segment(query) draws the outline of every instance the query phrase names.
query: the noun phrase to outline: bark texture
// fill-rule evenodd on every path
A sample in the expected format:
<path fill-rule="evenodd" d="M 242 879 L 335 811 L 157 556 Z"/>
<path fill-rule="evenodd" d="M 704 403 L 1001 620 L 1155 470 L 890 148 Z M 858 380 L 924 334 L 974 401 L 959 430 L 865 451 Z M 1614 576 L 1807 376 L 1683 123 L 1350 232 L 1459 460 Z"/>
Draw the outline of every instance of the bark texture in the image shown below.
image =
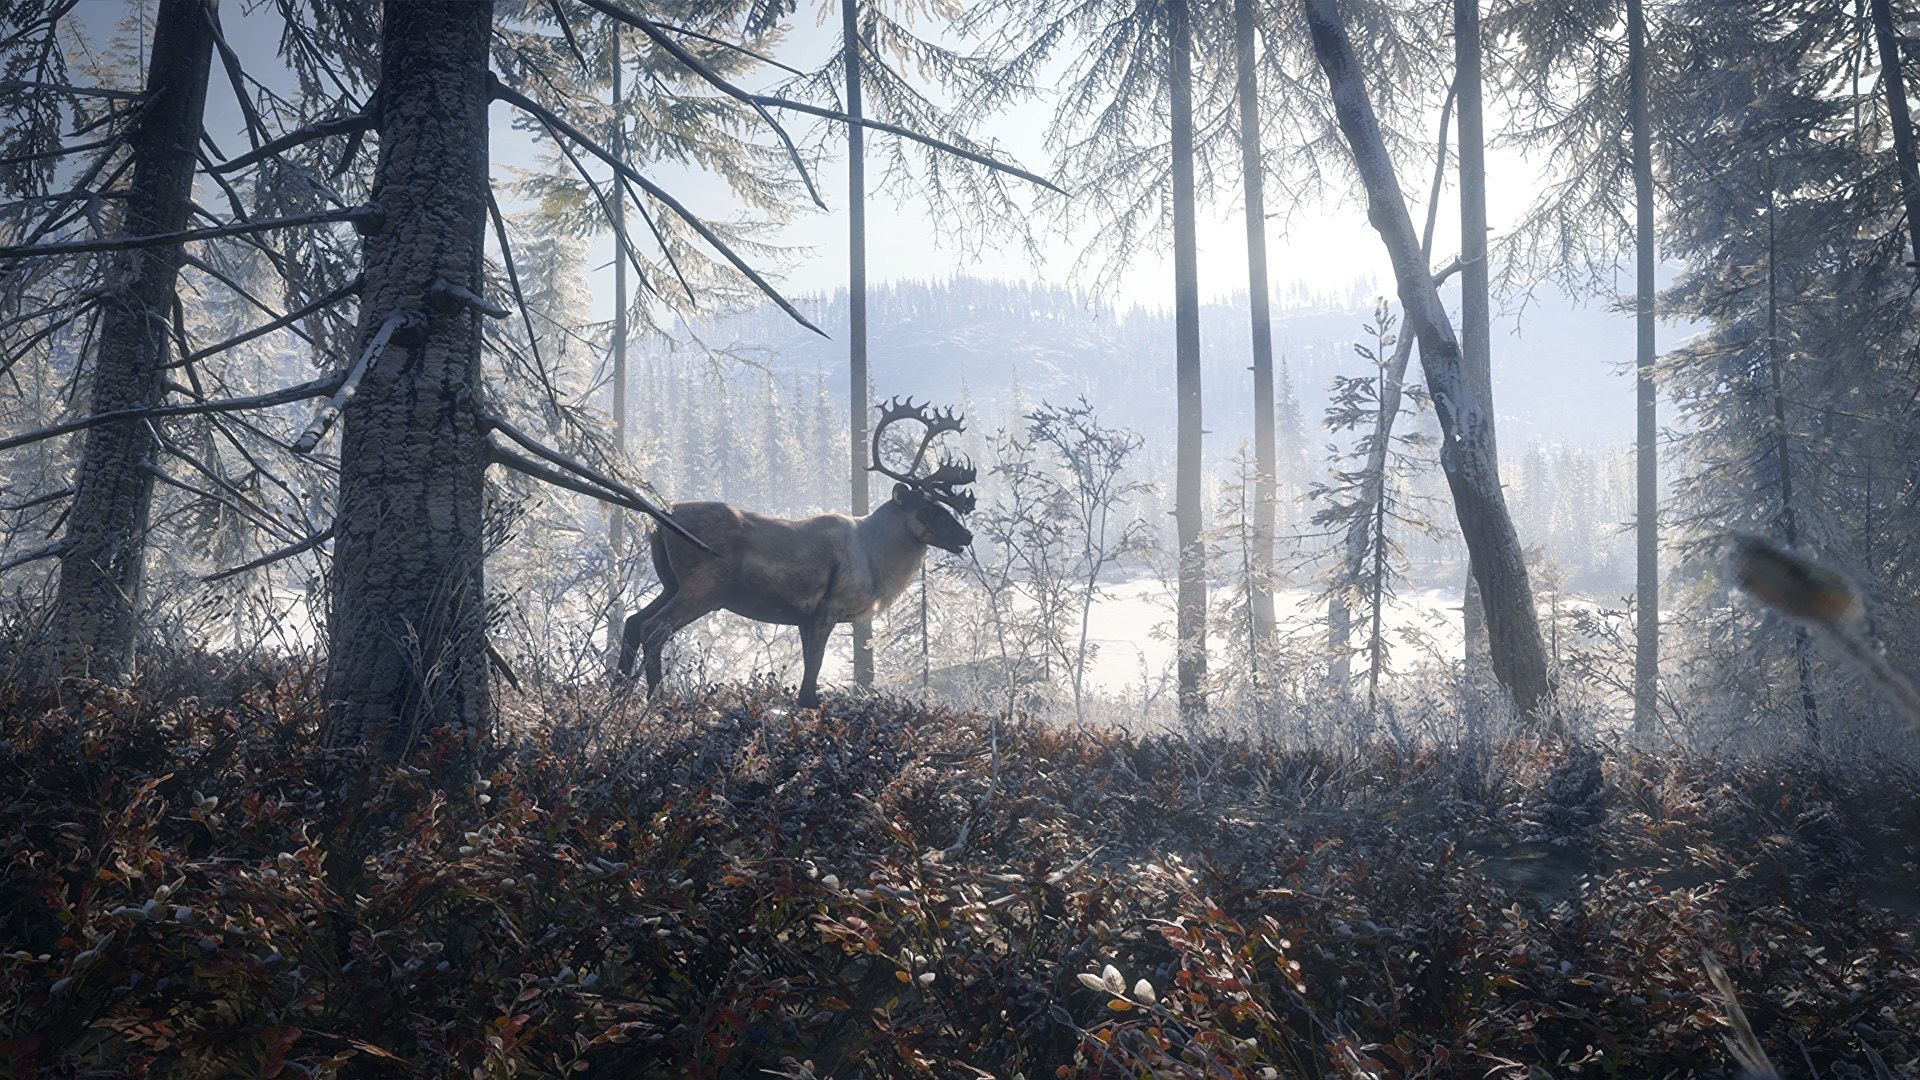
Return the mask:
<path fill-rule="evenodd" d="M 1329 81 L 1339 123 L 1368 196 L 1368 217 L 1387 247 L 1410 333 L 1416 334 L 1426 380 L 1443 433 L 1441 461 L 1485 605 L 1491 663 L 1496 677 L 1522 710 L 1540 716 L 1549 704 L 1551 688 L 1522 551 L 1501 491 L 1492 436 L 1492 417 L 1466 384 L 1459 345 L 1431 277 L 1335 0 L 1304 0 L 1315 53 Z"/>
<path fill-rule="evenodd" d="M 86 433 L 59 564 L 59 581 L 51 624 L 52 672 L 118 679 L 131 670 L 144 575 L 145 543 L 155 481 L 157 442 L 150 420 L 129 420 L 94 427 Z M 158 9 L 146 90 L 151 102 L 131 140 L 133 178 L 127 201 L 124 235 L 128 238 L 180 232 L 188 225 L 213 41 L 210 0 L 163 0 Z M 183 253 L 178 243 L 130 250 L 112 258 L 94 364 L 90 408 L 95 415 L 155 406 L 164 395 L 172 310 Z"/>
<path fill-rule="evenodd" d="M 1630 116 L 1636 213 L 1636 427 L 1636 639 L 1633 730 L 1649 735 L 1657 725 L 1660 607 L 1658 549 L 1658 479 L 1655 362 L 1655 243 L 1646 26 L 1641 0 L 1626 0 L 1629 58 Z"/>
<path fill-rule="evenodd" d="M 1207 587 L 1202 514 L 1202 415 L 1192 85 L 1192 33 L 1188 0 L 1169 0 L 1167 6 L 1170 46 L 1171 161 L 1175 295 L 1177 430 L 1176 477 L 1176 527 L 1180 561 L 1176 618 L 1178 695 L 1182 717 L 1192 720 L 1205 712 Z"/>
<path fill-rule="evenodd" d="M 1454 10 L 1461 245 L 1461 358 L 1467 389 L 1490 418 L 1493 414 L 1490 337 L 1490 288 L 1487 234 L 1485 140 L 1482 102 L 1483 70 L 1478 0 L 1454 0 Z M 1469 671 L 1485 671 L 1488 647 L 1484 601 L 1477 579 L 1470 571 L 1463 594 L 1464 657 Z M 1489 445 L 1497 452 L 1491 425 L 1488 430 Z"/>
<path fill-rule="evenodd" d="M 482 527 L 486 433 L 479 407 L 481 313 L 433 289 L 438 280 L 481 294 L 488 183 L 488 41 L 493 4 L 458 0 L 417 0 L 387 5 L 383 30 L 381 148 L 372 202 L 379 219 L 366 243 L 360 338 L 364 348 L 393 317 L 404 321 L 344 409 L 326 693 L 332 705 L 328 740 L 336 746 L 366 746 L 385 757 L 403 757 L 423 733 L 439 727 L 470 741 L 484 735 L 489 715 Z"/>
<path fill-rule="evenodd" d="M 1255 634 L 1262 645 L 1272 640 L 1276 622 L 1273 592 L 1273 553 L 1276 513 L 1277 475 L 1272 333 L 1267 258 L 1261 128 L 1259 111 L 1254 0 L 1234 0 L 1237 94 L 1239 107 L 1251 324 L 1255 453 L 1258 471 L 1254 496 L 1254 541 L 1257 546 L 1251 598 Z"/>
<path fill-rule="evenodd" d="M 848 123 L 849 251 L 850 469 L 851 489 L 850 512 L 855 519 L 866 516 L 870 502 L 867 471 L 869 390 L 868 383 L 864 129 L 859 123 Z M 858 118 L 863 115 L 857 0 L 842 0 L 843 47 L 847 116 Z M 871 687 L 874 674 L 871 619 L 860 619 L 852 624 L 852 674 L 856 686 Z"/>

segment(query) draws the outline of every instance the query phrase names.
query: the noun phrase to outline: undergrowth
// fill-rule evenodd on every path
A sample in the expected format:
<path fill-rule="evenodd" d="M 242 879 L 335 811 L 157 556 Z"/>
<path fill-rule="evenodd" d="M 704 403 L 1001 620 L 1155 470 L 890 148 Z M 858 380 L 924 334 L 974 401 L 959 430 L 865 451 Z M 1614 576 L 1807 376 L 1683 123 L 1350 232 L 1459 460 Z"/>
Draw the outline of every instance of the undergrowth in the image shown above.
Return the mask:
<path fill-rule="evenodd" d="M 822 712 L 793 713 L 777 688 L 720 689 L 645 710 L 603 688 L 511 701 L 502 744 L 474 785 L 442 793 L 417 769 L 379 765 L 320 745 L 315 687 L 295 671 L 215 687 L 73 688 L 58 705 L 0 688 L 0 1070 L 18 1077 L 231 1076 L 1348 1077 L 1731 1076 L 1722 1001 L 1706 978 L 1704 953 L 1724 961 L 1762 1043 L 1790 1075 L 1885 1077 L 1920 1068 L 1920 970 L 1912 895 L 1917 830 L 1913 780 L 1892 770 L 1835 776 L 1801 762 L 1746 765 L 1520 743 L 1485 749 L 1280 750 L 1251 740 L 1084 734 L 871 698 L 832 698 Z"/>

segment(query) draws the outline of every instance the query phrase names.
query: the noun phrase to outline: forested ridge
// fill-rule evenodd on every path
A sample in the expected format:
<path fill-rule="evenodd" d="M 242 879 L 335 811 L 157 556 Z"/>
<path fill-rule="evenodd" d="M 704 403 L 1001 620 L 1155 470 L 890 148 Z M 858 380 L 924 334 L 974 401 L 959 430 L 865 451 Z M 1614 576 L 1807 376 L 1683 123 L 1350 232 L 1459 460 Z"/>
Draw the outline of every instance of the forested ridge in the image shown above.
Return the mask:
<path fill-rule="evenodd" d="M 1920 181 L 1909 100 L 1920 17 L 1894 0 L 837 0 L 387 0 L 0 2 L 0 762 L 0 1072 L 24 1076 L 1558 1076 L 1901 1076 L 1920 1069 L 1915 796 L 1920 790 Z"/>

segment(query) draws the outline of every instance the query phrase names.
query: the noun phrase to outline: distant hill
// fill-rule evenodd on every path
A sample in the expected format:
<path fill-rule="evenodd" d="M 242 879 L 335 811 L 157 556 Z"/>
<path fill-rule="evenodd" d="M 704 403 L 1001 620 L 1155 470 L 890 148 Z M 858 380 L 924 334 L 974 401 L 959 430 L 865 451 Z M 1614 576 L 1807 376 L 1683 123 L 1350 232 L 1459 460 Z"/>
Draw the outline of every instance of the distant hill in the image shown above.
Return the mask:
<path fill-rule="evenodd" d="M 878 287 L 870 294 L 870 359 L 875 396 L 898 393 L 945 402 L 968 400 L 981 418 L 1004 418 L 1015 404 L 1086 396 L 1108 422 L 1130 427 L 1161 443 L 1173 428 L 1173 321 L 1170 311 L 1116 310 L 1070 288 L 957 276 L 950 280 L 895 283 Z M 1633 435 L 1633 386 L 1621 366 L 1632 361 L 1633 324 L 1599 306 L 1549 298 L 1528 308 L 1523 318 L 1498 320 L 1494 333 L 1497 416 L 1512 449 L 1539 442 L 1593 449 L 1625 446 Z M 823 375 L 829 392 L 844 400 L 846 296 L 842 293 L 800 305 L 834 338 L 825 340 L 799 327 L 770 305 L 714 319 L 698 328 L 701 339 L 788 377 Z M 1352 351 L 1373 314 L 1371 305 L 1302 307 L 1275 312 L 1274 336 L 1308 430 L 1308 445 L 1323 441 L 1313 433 L 1333 374 L 1358 374 L 1364 364 Z M 1249 323 L 1244 296 L 1202 307 L 1202 343 L 1209 458 L 1226 458 L 1252 429 Z"/>

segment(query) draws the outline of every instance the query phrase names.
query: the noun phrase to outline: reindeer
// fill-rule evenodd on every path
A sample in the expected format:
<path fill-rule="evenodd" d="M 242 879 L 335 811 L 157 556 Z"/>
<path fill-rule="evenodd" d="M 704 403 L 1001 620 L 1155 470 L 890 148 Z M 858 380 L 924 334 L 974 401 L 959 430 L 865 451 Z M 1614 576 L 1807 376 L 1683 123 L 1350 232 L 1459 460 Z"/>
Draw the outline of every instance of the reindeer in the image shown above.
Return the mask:
<path fill-rule="evenodd" d="M 625 622 L 619 668 L 630 676 L 636 651 L 643 651 L 649 694 L 656 693 L 662 678 L 662 649 L 674 633 L 711 612 L 724 609 L 754 620 L 800 628 L 804 671 L 797 702 L 802 708 L 818 706 L 817 681 L 830 633 L 837 624 L 870 618 L 897 598 L 920 568 L 930 545 L 958 555 L 971 543 L 972 533 L 954 516 L 974 509 L 974 494 L 959 490 L 977 480 L 974 466 L 945 458 L 925 475 L 919 472 L 936 438 L 965 430 L 960 416 L 895 398 L 884 407 L 873 432 L 869 470 L 896 480 L 890 499 L 862 519 L 828 513 L 799 521 L 770 518 L 716 502 L 682 502 L 671 507 L 671 517 L 712 550 L 710 555 L 666 530 L 654 529 L 650 540 L 653 563 L 663 587 L 661 593 Z M 883 433 L 893 424 L 910 419 L 925 430 L 905 471 L 888 468 L 881 451 Z"/>

